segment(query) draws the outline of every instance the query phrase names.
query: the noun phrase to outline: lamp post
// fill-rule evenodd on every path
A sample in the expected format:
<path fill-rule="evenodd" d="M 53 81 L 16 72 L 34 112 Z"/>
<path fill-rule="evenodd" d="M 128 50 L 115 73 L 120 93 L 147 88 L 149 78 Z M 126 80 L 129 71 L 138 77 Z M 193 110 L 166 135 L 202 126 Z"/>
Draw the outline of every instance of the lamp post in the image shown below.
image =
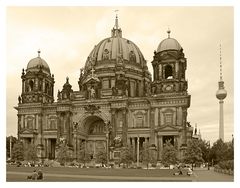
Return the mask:
<path fill-rule="evenodd" d="M 12 158 L 12 136 L 10 136 L 10 161 Z"/>
<path fill-rule="evenodd" d="M 209 161 L 210 155 L 210 141 L 208 141 L 208 170 L 210 170 L 209 163 L 211 162 Z"/>

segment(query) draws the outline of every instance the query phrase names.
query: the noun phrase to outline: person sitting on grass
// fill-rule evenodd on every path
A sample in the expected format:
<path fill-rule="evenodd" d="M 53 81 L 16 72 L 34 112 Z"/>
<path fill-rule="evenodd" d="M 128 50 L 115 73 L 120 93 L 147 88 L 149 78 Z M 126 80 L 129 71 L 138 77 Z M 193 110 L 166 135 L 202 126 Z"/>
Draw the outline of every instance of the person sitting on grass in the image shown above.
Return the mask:
<path fill-rule="evenodd" d="M 42 180 L 43 178 L 43 173 L 39 168 L 37 175 L 38 173 L 37 178 L 37 180 Z"/>
<path fill-rule="evenodd" d="M 27 179 L 30 180 L 31 179 L 32 180 L 36 180 L 38 175 L 35 169 L 32 174 L 32 175 L 27 176 Z"/>

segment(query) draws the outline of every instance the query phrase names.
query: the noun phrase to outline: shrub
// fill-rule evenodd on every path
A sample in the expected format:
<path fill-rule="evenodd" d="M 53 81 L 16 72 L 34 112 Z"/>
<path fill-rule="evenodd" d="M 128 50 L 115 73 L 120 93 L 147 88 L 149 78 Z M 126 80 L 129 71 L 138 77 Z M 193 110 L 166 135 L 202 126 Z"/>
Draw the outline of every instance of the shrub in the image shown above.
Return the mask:
<path fill-rule="evenodd" d="M 232 170 L 233 172 L 234 166 L 234 161 L 233 160 L 230 160 L 226 161 L 222 161 L 218 163 L 219 168 L 221 169 Z"/>

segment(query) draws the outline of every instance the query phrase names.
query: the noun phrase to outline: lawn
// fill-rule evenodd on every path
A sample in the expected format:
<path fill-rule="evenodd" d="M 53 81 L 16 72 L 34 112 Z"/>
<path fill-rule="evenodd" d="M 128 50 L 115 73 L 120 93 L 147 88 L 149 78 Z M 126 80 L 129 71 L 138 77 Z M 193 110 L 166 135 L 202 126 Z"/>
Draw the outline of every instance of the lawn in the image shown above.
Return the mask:
<path fill-rule="evenodd" d="M 90 168 L 86 169 L 86 168 L 81 169 L 81 168 L 57 167 L 23 167 L 7 166 L 7 181 L 26 181 L 26 176 L 32 173 L 34 169 L 41 169 L 45 176 L 45 181 L 93 181 L 93 180 L 97 181 L 99 180 L 104 181 L 104 179 L 110 180 L 109 179 L 110 176 L 114 181 L 130 178 L 134 179 L 138 181 L 138 177 L 151 178 L 162 178 L 167 180 L 170 179 L 177 179 L 175 180 L 187 179 L 191 180 L 191 178 L 187 176 L 185 171 L 182 173 L 185 175 L 177 176 L 172 175 L 177 170 L 167 169 L 153 169 L 149 170 L 143 169 L 114 169 L 94 168 Z"/>

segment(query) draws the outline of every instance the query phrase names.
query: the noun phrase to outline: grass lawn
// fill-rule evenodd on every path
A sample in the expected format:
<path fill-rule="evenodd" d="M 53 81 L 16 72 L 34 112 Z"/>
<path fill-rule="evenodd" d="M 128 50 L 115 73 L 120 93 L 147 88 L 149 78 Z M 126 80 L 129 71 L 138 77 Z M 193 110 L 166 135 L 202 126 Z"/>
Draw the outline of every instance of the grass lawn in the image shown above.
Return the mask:
<path fill-rule="evenodd" d="M 32 173 L 34 169 L 41 169 L 44 175 L 46 181 L 93 181 L 96 176 L 95 181 L 107 179 L 112 178 L 111 180 L 123 180 L 129 178 L 135 179 L 138 181 L 142 179 L 136 179 L 140 177 L 149 178 L 159 178 L 172 179 L 181 180 L 182 178 L 186 180 L 187 179 L 191 180 L 191 178 L 187 176 L 184 170 L 183 175 L 179 176 L 174 176 L 173 174 L 177 170 L 167 169 L 156 169 L 152 170 L 140 169 L 112 169 L 94 168 L 90 168 L 86 169 L 86 168 L 81 169 L 81 168 L 57 167 L 23 167 L 7 166 L 7 181 L 26 181 L 26 177 Z M 88 178 L 92 176 L 94 178 Z"/>

